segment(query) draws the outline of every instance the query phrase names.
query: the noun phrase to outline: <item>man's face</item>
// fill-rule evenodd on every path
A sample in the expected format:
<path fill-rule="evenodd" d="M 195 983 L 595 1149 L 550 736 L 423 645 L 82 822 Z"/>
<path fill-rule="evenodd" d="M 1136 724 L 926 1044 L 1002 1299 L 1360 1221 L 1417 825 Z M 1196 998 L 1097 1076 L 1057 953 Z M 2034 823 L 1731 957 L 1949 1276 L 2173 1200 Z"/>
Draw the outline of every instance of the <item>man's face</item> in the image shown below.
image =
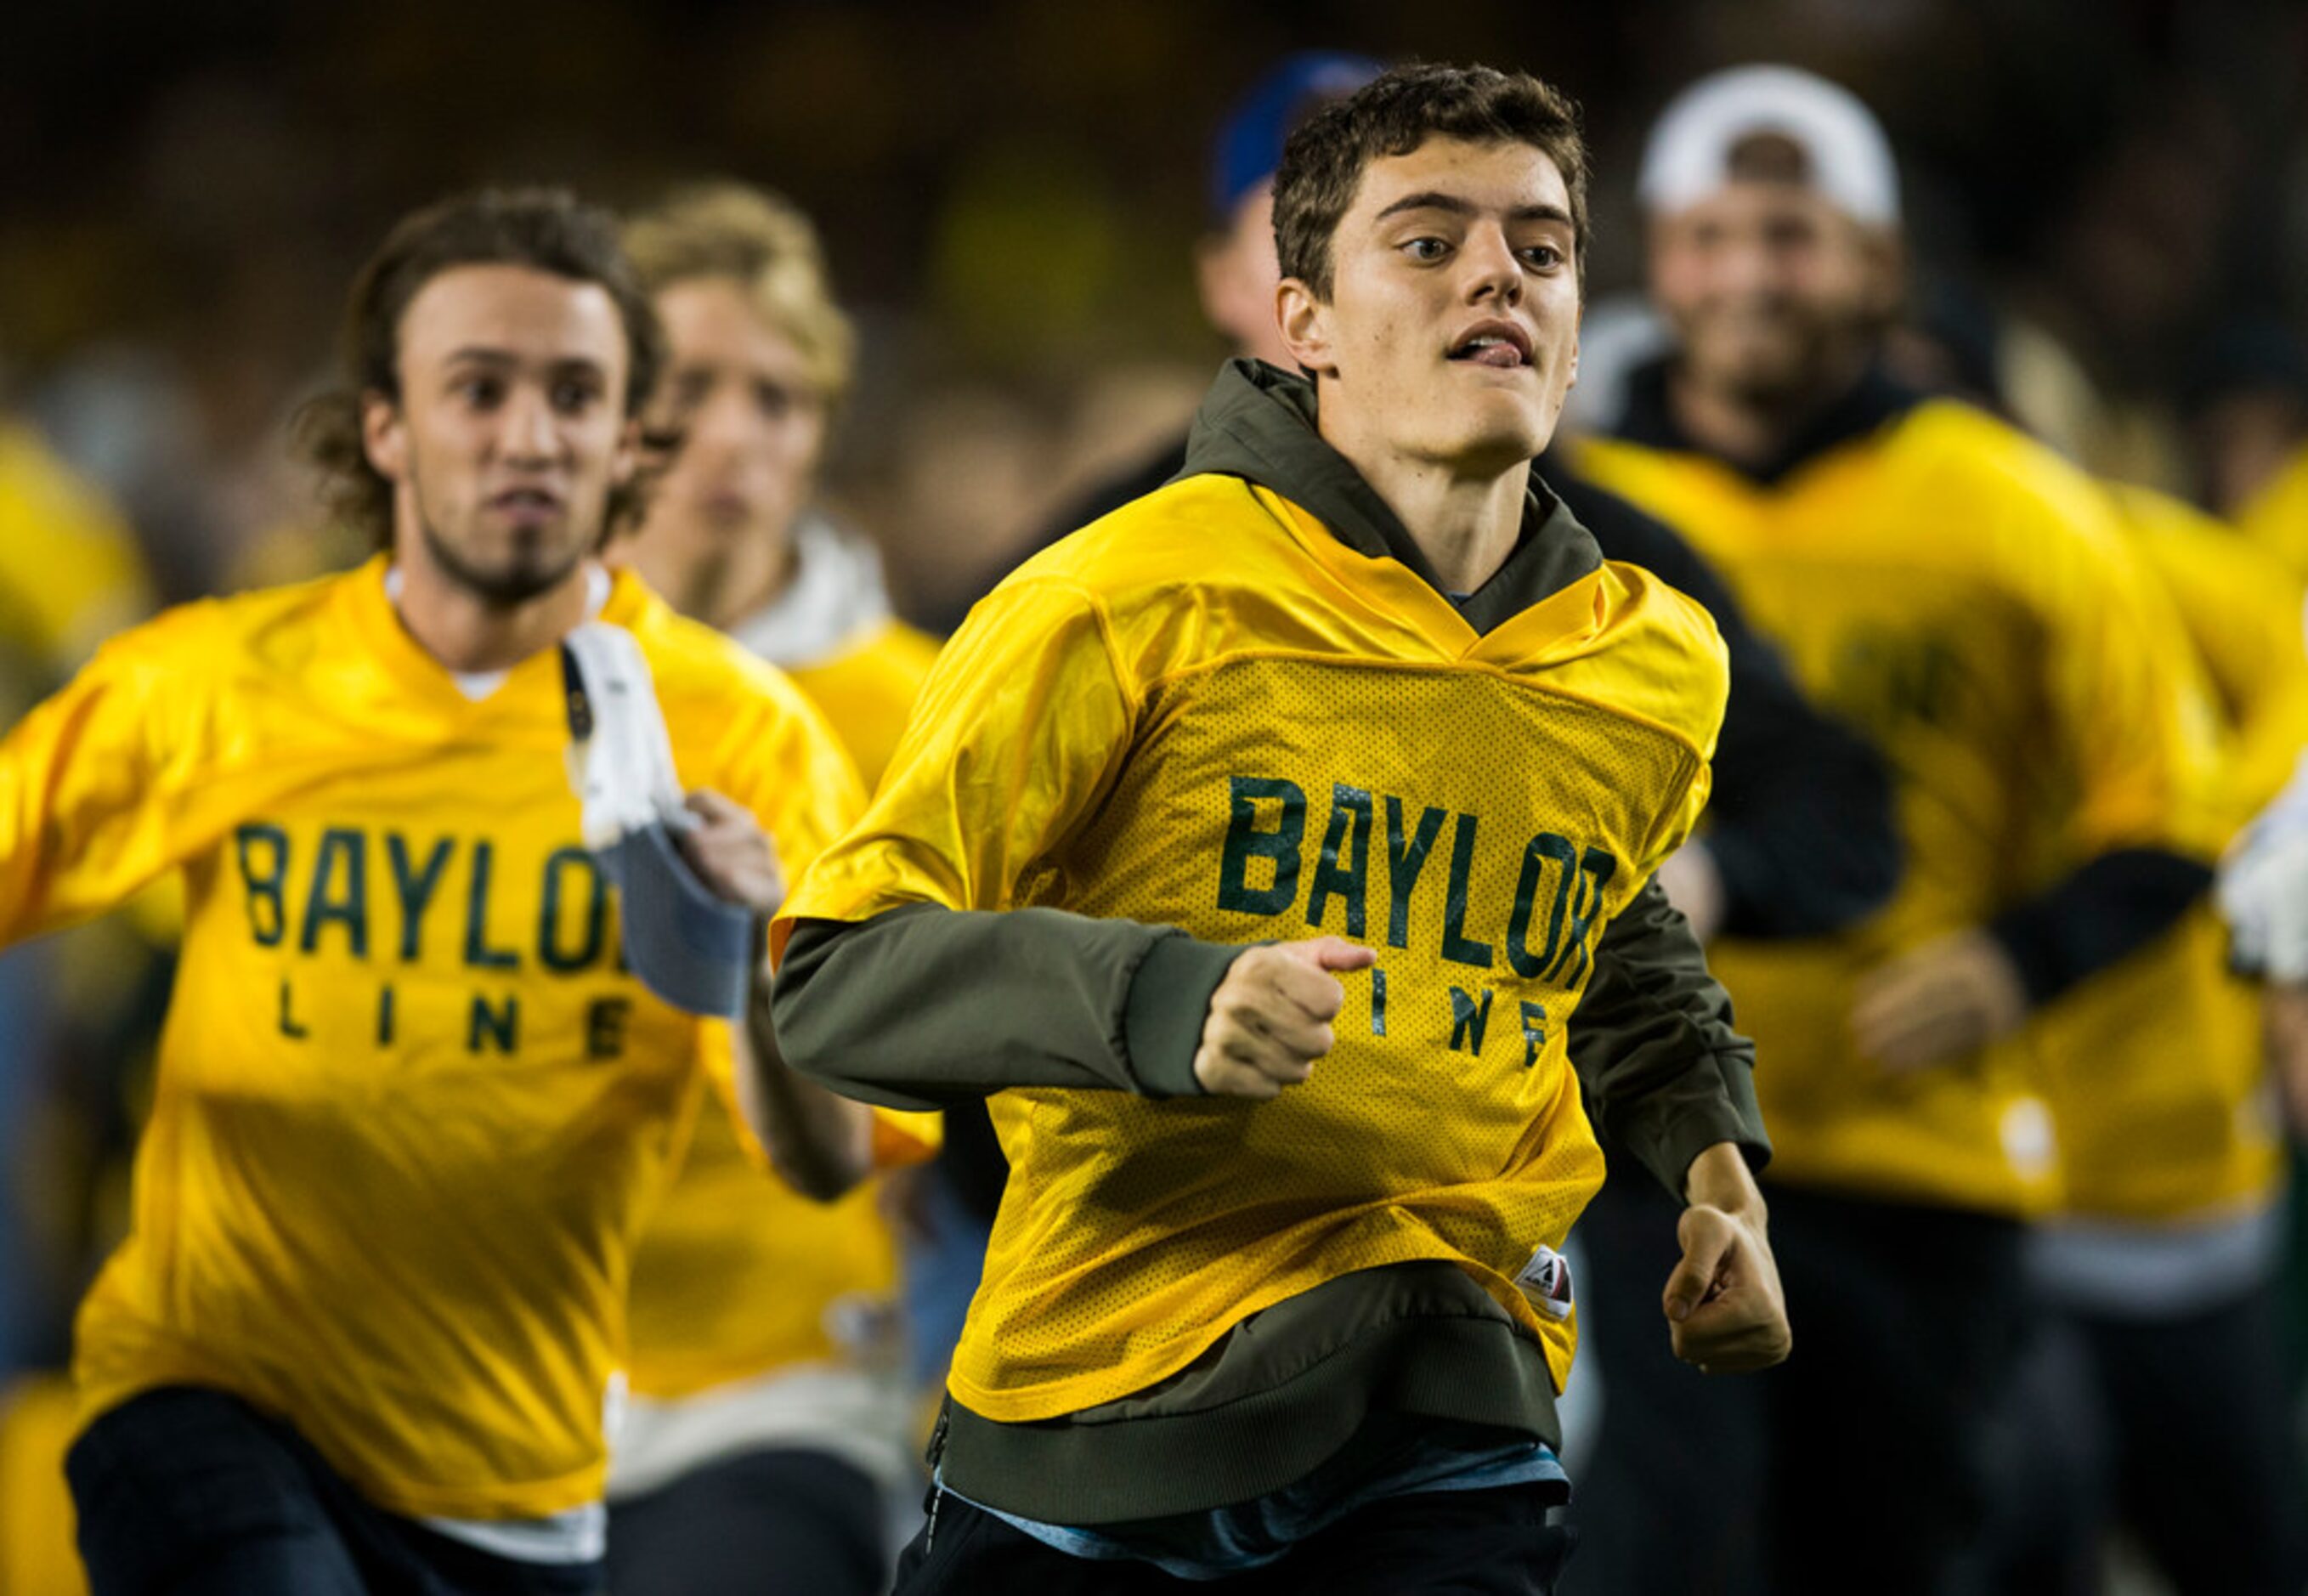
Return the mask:
<path fill-rule="evenodd" d="M 1227 228 L 1203 239 L 1197 254 L 1198 280 L 1205 319 L 1234 345 L 1238 353 L 1287 367 L 1292 361 L 1276 323 L 1275 289 L 1281 278 L 1272 226 L 1272 185 L 1270 180 L 1258 185 L 1237 203 Z"/>
<path fill-rule="evenodd" d="M 558 586 L 599 543 L 610 493 L 632 470 L 633 437 L 623 411 L 629 350 L 619 312 L 606 289 L 516 264 L 451 267 L 428 280 L 406 307 L 399 331 L 400 400 L 372 393 L 365 402 L 365 433 L 370 461 L 395 486 L 395 554 L 403 563 L 422 558 L 475 596 L 501 608 L 526 602 Z"/>
<path fill-rule="evenodd" d="M 809 499 L 827 432 L 827 410 L 798 348 L 765 322 L 737 282 L 710 277 L 675 283 L 659 294 L 656 304 L 670 345 L 669 371 L 658 402 L 662 424 L 685 436 L 673 465 L 653 492 L 642 541 L 695 558 L 723 555 L 733 543 L 756 539 L 783 539 Z"/>
<path fill-rule="evenodd" d="M 1650 235 L 1650 280 L 1654 299 L 1677 332 L 1685 373 L 1702 385 L 1753 403 L 1797 401 L 1848 379 L 1850 365 L 1875 337 L 1897 298 L 1897 255 L 1890 237 L 1850 220 L 1813 188 L 1796 182 L 1735 180 L 1679 212 L 1653 218 Z"/>
<path fill-rule="evenodd" d="M 1333 288 L 1327 304 L 1294 279 L 1279 290 L 1283 332 L 1296 360 L 1318 375 L 1324 434 L 1350 455 L 1373 448 L 1478 475 L 1502 471 L 1536 456 L 1548 443 L 1576 369 L 1580 294 L 1567 185 L 1552 159 L 1529 144 L 1431 138 L 1409 154 L 1373 160 L 1332 237 Z"/>

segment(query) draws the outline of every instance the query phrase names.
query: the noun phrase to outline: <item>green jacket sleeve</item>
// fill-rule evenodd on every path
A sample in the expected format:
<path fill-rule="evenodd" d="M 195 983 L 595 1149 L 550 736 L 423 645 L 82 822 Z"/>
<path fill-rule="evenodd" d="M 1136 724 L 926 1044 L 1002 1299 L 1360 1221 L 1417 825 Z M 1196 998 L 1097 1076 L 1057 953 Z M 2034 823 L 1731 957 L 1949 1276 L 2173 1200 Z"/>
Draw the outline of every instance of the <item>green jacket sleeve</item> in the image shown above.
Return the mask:
<path fill-rule="evenodd" d="M 1769 1160 L 1770 1147 L 1753 1090 L 1753 1044 L 1733 1029 L 1729 997 L 1707 968 L 1700 944 L 1654 877 L 1606 928 L 1598 949 L 1593 976 L 1571 1023 L 1569 1048 L 1597 1125 L 1612 1146 L 1639 1160 L 1679 1199 L 1690 1162 L 1701 1151 L 1720 1142 L 1736 1143 L 1754 1169 Z"/>
<path fill-rule="evenodd" d="M 929 1109 L 1022 1086 L 1122 1090 L 1156 1098 L 1200 1093 L 1192 1067 L 1211 996 L 1241 947 L 1201 942 L 1177 929 L 1038 908 L 998 911 L 959 910 L 917 903 L 853 923 L 805 919 L 793 927 L 775 983 L 771 1008 L 781 1046 L 793 1066 L 845 1095 L 900 1109 Z"/>

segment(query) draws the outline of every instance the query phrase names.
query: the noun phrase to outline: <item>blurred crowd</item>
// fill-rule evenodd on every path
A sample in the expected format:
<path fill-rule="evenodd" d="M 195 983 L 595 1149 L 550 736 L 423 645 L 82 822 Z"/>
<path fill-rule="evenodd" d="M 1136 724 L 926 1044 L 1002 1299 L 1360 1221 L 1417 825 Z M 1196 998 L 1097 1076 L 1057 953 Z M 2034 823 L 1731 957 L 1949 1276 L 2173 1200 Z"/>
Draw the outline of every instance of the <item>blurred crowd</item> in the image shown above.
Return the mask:
<path fill-rule="evenodd" d="M 825 510 L 875 541 L 899 613 L 942 633 L 1022 547 L 1072 521 L 1086 492 L 1163 455 L 1236 339 L 1212 322 L 1228 217 L 1211 194 L 1210 138 L 1244 88 L 1285 50 L 1309 45 L 1530 68 L 1581 100 L 1598 166 L 1580 416 L 1605 417 L 1662 334 L 1646 306 L 1634 170 L 1645 130 L 1672 91 L 1702 72 L 1751 58 L 1794 61 L 1851 87 L 1886 124 L 1900 160 L 1909 287 L 1890 353 L 1905 380 L 1992 408 L 2099 476 L 2185 500 L 2308 582 L 2308 11 L 2274 1 L 1983 4 L 1963 0 L 1778 0 L 1731 8 L 1693 0 L 1576 9 L 1470 4 L 1426 16 L 1363 3 L 1253 13 L 1209 0 L 1048 5 L 513 4 L 475 30 L 461 9 L 428 0 L 392 9 L 242 6 L 229 25 L 96 6 L 20 18 L 0 78 L 0 723 L 65 680 L 106 636 L 161 605 L 341 568 L 367 551 L 317 513 L 312 480 L 285 444 L 290 417 L 327 373 L 343 282 L 385 222 L 412 203 L 478 181 L 548 179 L 628 207 L 705 176 L 770 185 L 814 219 L 858 346 L 821 479 Z M 138 910 L 0 960 L 0 1379 L 65 1363 L 73 1305 L 113 1239 L 169 973 L 171 905 L 158 893 Z M 47 1497 L 16 1480 L 0 1446 L 0 1541 Z M 2290 1286 L 2293 1373 L 2308 1364 L 2308 1268 Z"/>

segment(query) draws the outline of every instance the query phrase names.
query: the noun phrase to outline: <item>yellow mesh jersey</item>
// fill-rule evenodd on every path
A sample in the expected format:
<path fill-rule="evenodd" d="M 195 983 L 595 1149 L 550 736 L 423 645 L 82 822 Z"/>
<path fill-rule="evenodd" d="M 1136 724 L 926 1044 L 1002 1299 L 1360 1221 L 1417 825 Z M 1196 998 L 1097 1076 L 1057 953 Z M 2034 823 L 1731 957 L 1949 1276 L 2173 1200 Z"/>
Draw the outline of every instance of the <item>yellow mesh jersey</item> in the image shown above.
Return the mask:
<path fill-rule="evenodd" d="M 2283 469 L 2236 513 L 2237 525 L 2246 537 L 2286 566 L 2297 578 L 2308 580 L 2308 444 L 2296 450 Z"/>
<path fill-rule="evenodd" d="M 681 1171 L 651 1216 L 633 1270 L 629 1376 L 633 1391 L 647 1397 L 673 1398 L 789 1365 L 833 1358 L 841 1349 L 836 1321 L 845 1303 L 886 1301 L 896 1288 L 895 1239 L 880 1211 L 881 1185 L 870 1181 L 831 1204 L 813 1203 L 767 1173 L 756 1143 L 718 1100 L 705 1103 Z M 937 646 L 931 638 L 891 622 L 836 655 L 788 671 L 852 753 L 867 784 L 878 781 Z M 877 1110 L 877 1162 L 909 1161 L 935 1145 L 938 1117 Z"/>
<path fill-rule="evenodd" d="M 13 941 L 103 910 L 168 869 L 185 877 L 187 923 L 150 1121 L 135 1160 L 131 1231 L 82 1305 L 74 1367 L 88 1415 L 157 1385 L 214 1385 L 286 1416 L 358 1489 L 392 1512 L 471 1519 L 548 1514 L 599 1498 L 605 1468 L 600 1407 L 622 1348 L 627 1264 L 637 1218 L 685 1134 L 700 1076 L 696 1022 L 653 999 L 621 968 L 612 896 L 579 839 L 557 650 L 533 656 L 477 703 L 401 630 L 376 561 L 343 577 L 177 609 L 120 638 L 0 744 L 0 941 Z M 787 860 L 806 859 L 857 810 L 856 777 L 814 710 L 784 678 L 618 576 L 601 617 L 633 630 L 651 666 L 685 786 L 717 788 L 755 811 Z"/>
<path fill-rule="evenodd" d="M 1511 1281 L 1539 1245 L 1557 1246 L 1602 1176 L 1563 1039 L 1603 928 L 1688 833 L 1702 804 L 1727 686 L 1723 649 L 1702 609 L 1633 568 L 1606 566 L 1482 636 L 1408 567 L 1353 552 L 1292 504 L 1227 477 L 1176 483 L 1038 556 L 978 607 L 941 659 L 867 818 L 804 878 L 787 916 L 852 921 L 912 902 L 988 910 L 1038 905 L 1174 926 L 1219 944 L 1335 933 L 1379 949 L 1377 971 L 1349 975 L 1336 1047 L 1307 1083 L 1269 1102 L 1012 1089 L 989 1104 L 1012 1171 L 950 1382 L 960 1402 L 995 1420 L 1036 1420 L 1124 1396 L 1177 1371 L 1244 1316 L 1348 1272 L 1417 1259 L 1458 1263 L 1542 1342 L 1559 1383 L 1573 1349 L 1574 1324 L 1537 1316 Z"/>
<path fill-rule="evenodd" d="M 1849 1019 L 1857 978 L 1888 959 L 1938 936 L 1978 924 L 2107 849 L 2176 846 L 2209 856 L 2218 831 L 2200 807 L 2200 736 L 2182 692 L 2183 646 L 2132 568 L 2100 487 L 2019 433 L 1966 406 L 1934 401 L 1765 486 L 1707 458 L 1608 439 L 1585 444 L 1580 461 L 1594 478 L 1675 525 L 1719 567 L 1758 629 L 1777 642 L 1806 694 L 1867 734 L 1891 768 L 1906 870 L 1892 902 L 1860 926 L 1832 937 L 1777 944 L 1719 939 L 1709 954 L 1758 1051 L 1757 1093 L 1774 1142 L 1774 1178 L 1870 1195 L 2011 1213 L 2039 1211 L 2057 1195 L 2041 1108 L 2024 1091 L 2032 1069 L 2028 1039 L 1904 1075 L 1857 1055 Z"/>
<path fill-rule="evenodd" d="M 2282 1135 L 2265 1084 L 2259 988 L 2228 971 L 2226 934 L 2209 900 L 2154 944 L 2089 979 L 2045 1011 L 2038 1031 L 2063 1166 L 2065 1207 L 2073 1213 L 2134 1220 L 2177 1220 L 2265 1199 L 2282 1169 Z M 2114 488 L 2130 541 L 2172 600 L 2220 706 L 2224 752 L 2221 794 L 2228 819 L 2240 824 L 2279 791 L 2308 734 L 2308 664 L 2301 639 L 2302 584 L 2263 552 L 2191 507 L 2148 489 Z"/>

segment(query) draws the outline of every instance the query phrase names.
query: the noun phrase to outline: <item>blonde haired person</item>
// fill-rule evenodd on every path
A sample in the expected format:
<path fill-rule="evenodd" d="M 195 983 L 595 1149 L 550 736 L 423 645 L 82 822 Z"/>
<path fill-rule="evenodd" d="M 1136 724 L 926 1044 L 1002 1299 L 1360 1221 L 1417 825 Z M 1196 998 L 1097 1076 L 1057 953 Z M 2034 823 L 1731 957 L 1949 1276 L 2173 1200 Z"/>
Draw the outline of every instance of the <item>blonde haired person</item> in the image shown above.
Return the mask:
<path fill-rule="evenodd" d="M 822 1208 L 760 1169 L 732 1116 L 710 1106 L 637 1258 L 632 1290 L 631 1403 L 610 1481 L 612 1582 L 623 1596 L 756 1590 L 769 1569 L 785 1588 L 831 1596 L 879 1592 L 886 1578 L 884 1495 L 909 1476 L 909 1402 L 895 1346 L 896 1247 L 872 1186 Z M 814 507 L 818 466 L 853 371 L 854 333 L 831 294 L 821 248 L 808 220 L 780 197 L 730 184 L 688 189 L 628 223 L 627 244 L 667 332 L 668 360 L 650 418 L 675 451 L 624 559 L 677 607 L 783 669 L 825 714 L 870 783 L 887 763 L 935 644 L 891 617 L 874 552 Z M 924 1142 L 883 1128 L 884 1154 L 918 1152 Z"/>

